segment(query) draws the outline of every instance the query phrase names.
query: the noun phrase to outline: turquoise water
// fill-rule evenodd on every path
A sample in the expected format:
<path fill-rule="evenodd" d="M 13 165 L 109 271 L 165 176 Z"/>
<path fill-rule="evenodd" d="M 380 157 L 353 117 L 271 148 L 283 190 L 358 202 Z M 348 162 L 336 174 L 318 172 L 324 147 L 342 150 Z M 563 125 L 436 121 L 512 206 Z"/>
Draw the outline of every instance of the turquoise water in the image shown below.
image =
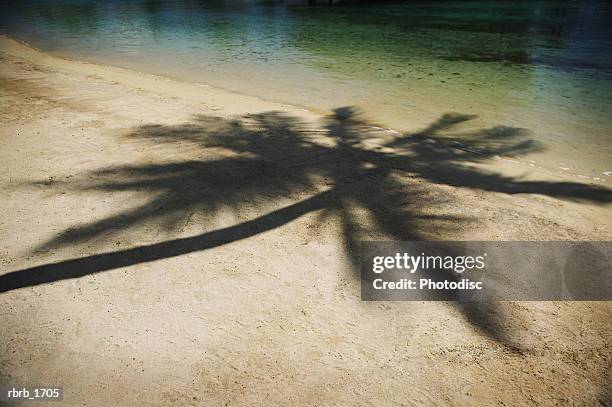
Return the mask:
<path fill-rule="evenodd" d="M 452 111 L 479 115 L 476 126 L 504 125 L 527 128 L 545 150 L 531 157 L 534 164 L 608 181 L 606 173 L 612 169 L 612 3 L 601 1 L 416 1 L 344 6 L 291 6 L 282 2 L 249 0 L 169 1 L 103 1 L 65 0 L 4 2 L 0 7 L 0 29 L 53 54 L 120 66 L 216 86 L 321 111 L 347 105 L 359 106 L 371 121 L 400 130 L 415 130 L 428 124 L 444 113 Z"/>

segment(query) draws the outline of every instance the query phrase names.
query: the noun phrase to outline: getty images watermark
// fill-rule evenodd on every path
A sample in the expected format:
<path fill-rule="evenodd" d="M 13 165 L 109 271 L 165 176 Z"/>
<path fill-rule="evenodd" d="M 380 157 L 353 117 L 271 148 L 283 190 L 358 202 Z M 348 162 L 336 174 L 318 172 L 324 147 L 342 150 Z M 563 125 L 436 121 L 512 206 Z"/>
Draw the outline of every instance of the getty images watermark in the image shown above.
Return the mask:
<path fill-rule="evenodd" d="M 452 300 L 469 301 L 528 300 L 612 300 L 611 276 L 611 242 L 419 242 L 363 242 L 361 253 L 362 300 Z"/>

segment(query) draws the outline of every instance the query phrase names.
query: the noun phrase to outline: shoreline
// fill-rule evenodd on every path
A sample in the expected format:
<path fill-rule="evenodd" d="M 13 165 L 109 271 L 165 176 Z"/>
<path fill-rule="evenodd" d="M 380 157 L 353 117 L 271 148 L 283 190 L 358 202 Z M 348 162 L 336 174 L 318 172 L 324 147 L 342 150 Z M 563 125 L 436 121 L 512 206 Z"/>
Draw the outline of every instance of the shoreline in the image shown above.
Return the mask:
<path fill-rule="evenodd" d="M 3 32 L 0 36 L 0 46 L 7 47 L 30 60 L 64 69 L 72 70 L 82 74 L 87 72 L 134 87 L 157 92 L 176 97 L 186 98 L 196 101 L 204 102 L 212 98 L 219 98 L 219 104 L 224 106 L 225 111 L 233 104 L 235 99 L 241 104 L 247 103 L 253 106 L 260 104 L 269 108 L 273 107 L 288 111 L 309 121 L 316 121 L 330 114 L 330 111 L 297 105 L 280 101 L 266 99 L 258 96 L 238 92 L 206 83 L 195 82 L 160 74 L 156 74 L 123 67 L 87 61 L 49 54 L 22 40 L 13 37 Z M 568 158 L 558 157 L 560 161 L 558 166 L 540 163 L 537 159 L 501 156 L 495 159 L 505 164 L 499 169 L 510 174 L 515 174 L 520 171 L 537 171 L 537 173 L 528 175 L 528 178 L 563 179 L 570 181 L 584 182 L 605 186 L 610 184 L 611 171 L 604 171 L 600 174 L 596 173 L 577 172 L 564 163 Z M 384 131 L 394 134 L 401 134 L 397 130 L 374 122 L 371 129 Z M 456 143 L 456 147 L 462 149 L 461 143 Z M 199 94 L 202 89 L 206 90 L 204 94 Z M 500 166 L 492 166 L 492 170 Z"/>
<path fill-rule="evenodd" d="M 23 57 L 36 63 L 80 73 L 87 73 L 110 77 L 105 79 L 117 81 L 133 87 L 143 87 L 148 90 L 166 93 L 172 96 L 177 96 L 189 98 L 199 101 L 205 100 L 212 96 L 222 95 L 239 99 L 251 99 L 268 104 L 287 108 L 293 111 L 300 111 L 319 116 L 319 114 L 302 107 L 275 101 L 269 101 L 256 96 L 243 94 L 204 83 L 192 82 L 180 79 L 112 65 L 103 64 L 49 54 L 24 41 L 4 33 L 0 33 L 0 45 L 4 51 L 19 57 Z M 204 88 L 212 94 L 198 95 L 192 88 L 196 86 Z M 164 87 L 157 87 L 158 82 L 171 82 L 180 88 Z"/>

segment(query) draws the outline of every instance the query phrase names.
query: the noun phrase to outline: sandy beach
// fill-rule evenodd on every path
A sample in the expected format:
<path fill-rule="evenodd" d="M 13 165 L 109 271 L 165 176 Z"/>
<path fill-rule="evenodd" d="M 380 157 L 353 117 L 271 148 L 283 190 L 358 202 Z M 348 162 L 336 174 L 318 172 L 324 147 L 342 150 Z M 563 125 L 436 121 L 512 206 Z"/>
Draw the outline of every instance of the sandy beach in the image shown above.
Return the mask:
<path fill-rule="evenodd" d="M 483 128 L 474 125 L 470 112 L 445 112 L 427 127 L 410 134 L 400 134 L 363 119 L 357 108 L 339 106 L 325 115 L 189 82 L 50 56 L 6 37 L 0 37 L 1 204 L 0 225 L 0 384 L 24 382 L 63 386 L 65 405 L 449 405 L 567 405 L 611 405 L 610 302 L 506 302 L 465 306 L 456 302 L 361 302 L 357 260 L 360 240 L 610 240 L 612 228 L 609 181 L 565 177 L 557 171 L 529 168 L 529 154 L 537 149 L 526 130 L 499 124 Z"/>

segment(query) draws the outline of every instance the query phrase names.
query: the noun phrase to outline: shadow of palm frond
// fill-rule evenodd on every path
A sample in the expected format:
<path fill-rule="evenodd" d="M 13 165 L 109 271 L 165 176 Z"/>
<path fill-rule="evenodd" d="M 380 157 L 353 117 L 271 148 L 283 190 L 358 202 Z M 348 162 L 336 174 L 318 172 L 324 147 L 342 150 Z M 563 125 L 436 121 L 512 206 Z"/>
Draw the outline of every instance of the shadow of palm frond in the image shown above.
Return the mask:
<path fill-rule="evenodd" d="M 100 236 L 125 231 L 142 224 L 155 223 L 170 233 L 176 232 L 187 216 L 196 212 L 212 216 L 227 208 L 237 211 L 246 208 L 259 215 L 229 227 L 205 231 L 199 235 L 44 265 L 0 275 L 0 292 L 89 274 L 212 248 L 250 237 L 286 224 L 304 215 L 317 212 L 316 222 L 320 224 L 333 219 L 339 226 L 346 251 L 356 264 L 359 241 L 373 238 L 395 240 L 425 240 L 443 237 L 448 230 L 470 221 L 470 218 L 435 214 L 427 209 L 441 206 L 450 197 L 430 194 L 431 185 L 436 184 L 513 194 L 534 193 L 567 199 L 609 203 L 612 195 L 608 189 L 583 184 L 524 181 L 478 169 L 468 164 L 482 162 L 501 155 L 519 155 L 536 151 L 542 147 L 528 139 L 526 130 L 507 127 L 498 127 L 468 132 L 456 131 L 457 126 L 475 116 L 447 113 L 427 128 L 415 134 L 394 134 L 375 128 L 350 107 L 337 108 L 328 118 L 322 130 L 312 127 L 289 115 L 279 112 L 269 112 L 231 120 L 203 115 L 195 116 L 191 122 L 173 126 L 145 125 L 137 128 L 127 136 L 153 145 L 186 143 L 201 152 L 218 151 L 209 158 L 105 168 L 59 186 L 62 190 L 85 191 L 144 191 L 149 198 L 145 203 L 122 212 L 64 232 L 37 249 L 44 250 L 81 243 Z M 508 335 L 500 326 L 501 311 L 489 304 L 485 306 L 460 305 L 460 309 L 473 324 L 496 339 L 508 343 Z"/>

